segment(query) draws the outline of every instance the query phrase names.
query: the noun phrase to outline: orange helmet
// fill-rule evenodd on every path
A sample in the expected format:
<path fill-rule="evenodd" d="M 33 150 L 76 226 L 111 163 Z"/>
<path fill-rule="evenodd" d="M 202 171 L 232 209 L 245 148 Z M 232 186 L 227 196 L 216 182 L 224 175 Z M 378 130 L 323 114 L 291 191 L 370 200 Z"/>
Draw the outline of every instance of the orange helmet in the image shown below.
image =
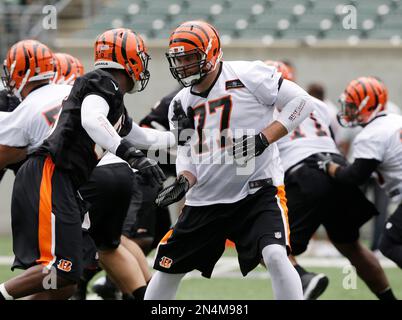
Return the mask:
<path fill-rule="evenodd" d="M 54 53 L 55 58 L 57 67 L 57 73 L 55 76 L 55 83 L 60 84 L 73 84 L 76 79 L 84 74 L 84 68 L 80 60 L 66 53 Z"/>
<path fill-rule="evenodd" d="M 281 72 L 282 74 L 282 78 L 288 80 L 293 81 L 293 75 L 290 70 L 286 64 L 280 61 L 266 60 L 264 63 L 269 66 L 273 66 L 277 68 L 278 72 Z"/>
<path fill-rule="evenodd" d="M 109 30 L 98 36 L 95 43 L 95 69 L 102 68 L 111 68 L 125 70 L 127 74 L 134 82 L 133 88 L 129 93 L 137 92 L 144 90 L 149 80 L 150 76 L 148 69 L 149 56 L 143 40 L 140 35 L 129 29 L 121 28 Z"/>
<path fill-rule="evenodd" d="M 203 21 L 189 21 L 183 23 L 174 30 L 171 35 L 169 41 L 169 49 L 166 55 L 170 65 L 170 70 L 174 78 L 180 82 L 185 88 L 198 83 L 209 73 L 216 69 L 222 57 L 222 52 L 220 44 L 220 39 L 217 30 L 211 25 Z M 191 62 L 183 65 L 181 61 L 187 61 L 184 59 L 194 57 Z"/>
<path fill-rule="evenodd" d="M 44 80 L 52 80 L 54 76 L 54 59 L 52 51 L 45 45 L 35 40 L 22 40 L 13 45 L 9 50 L 3 64 L 4 75 L 2 78 L 4 87 L 7 89 L 17 97 L 21 99 L 21 92 L 27 83 L 30 82 Z"/>
<path fill-rule="evenodd" d="M 341 110 L 338 114 L 338 122 L 345 127 L 353 127 L 359 125 L 365 125 L 375 118 L 378 113 L 385 110 L 385 106 L 387 102 L 387 90 L 384 84 L 374 77 L 362 77 L 351 81 L 340 98 Z"/>

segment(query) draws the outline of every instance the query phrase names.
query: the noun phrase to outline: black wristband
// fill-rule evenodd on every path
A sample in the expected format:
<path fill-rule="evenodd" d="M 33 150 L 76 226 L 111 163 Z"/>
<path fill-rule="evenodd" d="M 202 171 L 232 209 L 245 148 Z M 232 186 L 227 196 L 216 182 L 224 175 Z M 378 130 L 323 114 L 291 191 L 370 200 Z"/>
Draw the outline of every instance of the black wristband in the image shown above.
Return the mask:
<path fill-rule="evenodd" d="M 257 135 L 260 137 L 262 144 L 266 147 L 268 147 L 270 144 L 265 135 L 261 132 Z"/>

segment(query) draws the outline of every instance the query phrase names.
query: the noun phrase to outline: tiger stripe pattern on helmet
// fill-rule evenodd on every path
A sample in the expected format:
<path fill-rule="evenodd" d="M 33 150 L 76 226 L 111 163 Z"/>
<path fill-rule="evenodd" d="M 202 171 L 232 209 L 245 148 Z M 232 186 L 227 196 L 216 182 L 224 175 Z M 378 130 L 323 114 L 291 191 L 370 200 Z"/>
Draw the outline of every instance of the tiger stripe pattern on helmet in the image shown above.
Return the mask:
<path fill-rule="evenodd" d="M 57 67 L 56 70 L 57 73 L 54 82 L 58 84 L 73 84 L 76 79 L 84 74 L 84 68 L 82 62 L 77 58 L 69 54 L 65 53 L 54 53 L 55 58 Z"/>
<path fill-rule="evenodd" d="M 367 124 L 369 122 L 379 113 L 385 110 L 387 101 L 388 93 L 385 84 L 380 80 L 374 77 L 360 77 L 351 81 L 346 88 L 340 99 L 341 105 L 341 111 L 338 115 L 339 122 L 344 126 L 354 126 Z"/>
<path fill-rule="evenodd" d="M 210 72 L 214 71 L 218 65 L 222 57 L 221 43 L 219 35 L 216 29 L 211 25 L 203 21 L 190 21 L 180 24 L 171 34 L 169 40 L 169 49 L 166 55 L 170 65 L 170 70 L 174 78 L 180 82 L 185 87 L 198 83 Z M 178 59 L 191 55 L 195 55 L 197 59 L 194 63 L 190 63 L 186 65 L 178 65 Z"/>
<path fill-rule="evenodd" d="M 111 68 L 125 70 L 128 76 L 134 80 L 134 87 L 130 92 L 142 91 L 146 86 L 149 80 L 150 75 L 148 69 L 148 63 L 150 59 L 144 41 L 140 35 L 129 29 L 121 28 L 117 28 L 105 32 L 97 37 L 94 48 L 95 62 L 95 68 Z"/>
<path fill-rule="evenodd" d="M 51 80 L 54 76 L 54 57 L 52 51 L 47 46 L 36 40 L 22 40 L 15 44 L 9 49 L 3 64 L 3 68 L 4 74 L 2 78 L 4 85 L 8 90 L 19 98 L 21 98 L 21 92 L 27 83 L 29 82 L 45 80 Z"/>

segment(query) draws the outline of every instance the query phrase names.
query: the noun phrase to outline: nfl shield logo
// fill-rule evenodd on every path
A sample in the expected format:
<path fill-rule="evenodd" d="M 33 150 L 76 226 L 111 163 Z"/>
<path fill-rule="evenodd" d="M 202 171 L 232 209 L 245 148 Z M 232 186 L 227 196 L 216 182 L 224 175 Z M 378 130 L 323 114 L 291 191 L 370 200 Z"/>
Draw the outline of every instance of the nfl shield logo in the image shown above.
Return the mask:
<path fill-rule="evenodd" d="M 276 239 L 280 239 L 282 236 L 281 232 L 275 232 L 275 234 L 274 235 Z"/>

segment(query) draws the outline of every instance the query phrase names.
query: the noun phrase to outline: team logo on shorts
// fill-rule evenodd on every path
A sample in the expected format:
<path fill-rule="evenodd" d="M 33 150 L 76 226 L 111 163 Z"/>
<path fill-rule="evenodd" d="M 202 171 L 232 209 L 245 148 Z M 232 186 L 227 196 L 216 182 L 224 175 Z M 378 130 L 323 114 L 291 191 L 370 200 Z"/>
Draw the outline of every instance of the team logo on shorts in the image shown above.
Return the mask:
<path fill-rule="evenodd" d="M 173 260 L 165 256 L 163 256 L 160 261 L 159 264 L 162 267 L 168 269 L 170 268 L 173 261 Z"/>
<path fill-rule="evenodd" d="M 282 236 L 281 232 L 275 232 L 274 235 L 276 239 L 280 239 Z"/>
<path fill-rule="evenodd" d="M 58 264 L 57 267 L 59 269 L 65 272 L 70 272 L 72 268 L 72 262 L 67 260 L 61 259 L 60 259 Z"/>

